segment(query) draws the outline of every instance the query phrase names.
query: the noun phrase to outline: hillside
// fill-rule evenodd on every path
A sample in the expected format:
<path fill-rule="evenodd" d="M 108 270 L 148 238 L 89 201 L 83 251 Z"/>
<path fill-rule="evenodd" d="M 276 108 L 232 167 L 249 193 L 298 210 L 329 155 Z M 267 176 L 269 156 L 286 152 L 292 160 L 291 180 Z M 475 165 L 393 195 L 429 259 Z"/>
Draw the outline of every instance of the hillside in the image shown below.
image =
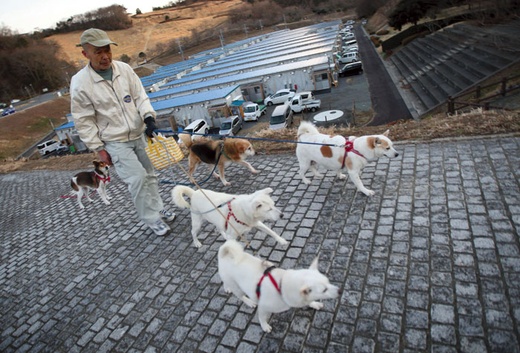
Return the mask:
<path fill-rule="evenodd" d="M 190 37 L 194 29 L 199 32 L 210 29 L 219 28 L 227 20 L 229 15 L 245 4 L 240 0 L 218 0 L 196 3 L 190 6 L 186 6 L 136 15 L 132 17 L 133 25 L 130 29 L 114 31 L 109 32 L 110 38 L 119 44 L 113 48 L 114 59 L 119 59 L 121 55 L 125 54 L 132 58 L 134 65 L 140 52 L 150 53 L 169 45 L 176 46 L 176 38 Z M 82 31 L 56 35 L 47 38 L 58 43 L 63 48 L 63 54 L 67 59 L 80 67 L 87 63 L 81 53 L 81 49 L 76 47 Z M 219 46 L 220 42 L 213 44 Z M 170 19 L 165 21 L 166 16 Z"/>

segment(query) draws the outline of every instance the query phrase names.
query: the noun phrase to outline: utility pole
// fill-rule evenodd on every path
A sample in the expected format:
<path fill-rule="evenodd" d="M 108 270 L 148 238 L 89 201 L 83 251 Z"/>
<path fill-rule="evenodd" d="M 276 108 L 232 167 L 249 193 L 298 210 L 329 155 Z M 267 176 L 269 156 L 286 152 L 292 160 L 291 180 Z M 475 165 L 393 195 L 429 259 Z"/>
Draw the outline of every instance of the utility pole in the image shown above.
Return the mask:
<path fill-rule="evenodd" d="M 182 46 L 180 42 L 180 40 L 181 39 L 177 38 L 177 42 L 179 50 L 179 52 L 181 55 L 183 61 L 185 60 L 183 52 Z"/>
<path fill-rule="evenodd" d="M 220 30 L 219 39 L 220 37 L 221 46 L 224 53 L 225 55 L 224 44 L 224 37 L 222 31 L 223 30 Z"/>

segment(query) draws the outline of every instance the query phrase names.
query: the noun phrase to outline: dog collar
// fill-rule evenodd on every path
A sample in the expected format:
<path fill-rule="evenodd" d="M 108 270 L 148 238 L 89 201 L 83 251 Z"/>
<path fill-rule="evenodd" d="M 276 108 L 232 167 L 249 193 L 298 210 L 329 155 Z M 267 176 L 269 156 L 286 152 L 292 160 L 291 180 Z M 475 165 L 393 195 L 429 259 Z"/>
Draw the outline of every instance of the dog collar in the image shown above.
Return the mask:
<path fill-rule="evenodd" d="M 345 164 L 346 158 L 349 152 L 352 152 L 360 156 L 365 159 L 366 159 L 360 152 L 355 149 L 354 150 L 354 145 L 353 141 L 349 141 L 346 137 L 345 148 L 345 152 L 342 163 L 342 170 L 345 166 Z"/>
<path fill-rule="evenodd" d="M 222 141 L 220 145 L 220 154 L 225 156 L 227 159 L 231 160 L 231 159 L 226 153 L 224 147 L 224 142 Z"/>
<path fill-rule="evenodd" d="M 106 182 L 110 182 L 111 181 L 110 176 L 106 176 L 106 177 L 97 173 L 98 172 L 94 172 L 97 178 L 101 181 L 102 181 L 106 183 Z"/>
<path fill-rule="evenodd" d="M 257 299 L 258 298 L 260 298 L 261 286 L 263 280 L 266 276 L 268 277 L 275 288 L 280 294 L 281 296 L 281 288 L 276 281 L 270 272 L 275 268 L 275 266 L 271 266 L 265 270 L 257 285 L 256 290 Z"/>
<path fill-rule="evenodd" d="M 228 208 L 228 213 L 225 224 L 225 230 L 229 229 L 228 228 L 228 225 L 231 217 L 238 223 L 245 226 L 249 226 L 247 224 L 239 220 L 233 212 L 231 205 L 231 203 L 234 199 L 230 200 L 232 201 L 227 202 Z"/>

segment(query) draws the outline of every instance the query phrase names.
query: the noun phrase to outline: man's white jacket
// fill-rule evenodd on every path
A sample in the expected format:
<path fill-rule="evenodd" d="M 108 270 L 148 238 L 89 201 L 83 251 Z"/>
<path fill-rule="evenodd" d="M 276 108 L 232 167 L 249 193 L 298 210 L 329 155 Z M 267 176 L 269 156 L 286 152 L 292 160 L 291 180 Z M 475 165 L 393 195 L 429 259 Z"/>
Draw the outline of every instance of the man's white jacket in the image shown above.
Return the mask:
<path fill-rule="evenodd" d="M 91 68 L 89 64 L 72 77 L 70 89 L 71 99 L 71 111 L 78 134 L 82 140 L 91 151 L 98 151 L 103 149 L 104 141 L 117 141 L 124 142 L 134 140 L 141 137 L 145 129 L 144 118 L 151 115 L 155 118 L 156 114 L 145 91 L 140 79 L 130 66 L 123 62 L 113 61 L 112 66 L 113 70 L 112 81 L 105 80 Z"/>

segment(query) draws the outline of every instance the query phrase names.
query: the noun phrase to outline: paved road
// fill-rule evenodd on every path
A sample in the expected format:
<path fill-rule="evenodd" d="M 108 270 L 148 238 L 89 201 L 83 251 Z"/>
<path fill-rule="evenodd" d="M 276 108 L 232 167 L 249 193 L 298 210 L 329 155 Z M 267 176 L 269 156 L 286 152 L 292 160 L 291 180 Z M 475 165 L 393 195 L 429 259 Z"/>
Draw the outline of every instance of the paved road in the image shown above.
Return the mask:
<path fill-rule="evenodd" d="M 365 31 L 362 26 L 358 25 L 354 27 L 354 32 L 359 45 L 359 53 L 362 61 L 365 74 L 367 78 L 372 102 L 372 108 L 376 111 L 372 125 L 383 125 L 395 121 L 403 119 L 412 119 L 412 116 L 402 97 L 387 70 L 380 56 L 376 51 Z"/>
<path fill-rule="evenodd" d="M 270 226 L 291 243 L 284 248 L 262 233 L 252 232 L 248 235 L 259 255 L 284 268 L 307 267 L 316 255 L 320 256 L 319 269 L 345 291 L 340 299 L 324 301 L 324 310 L 296 309 L 272 316 L 273 333 L 262 333 L 254 311 L 223 291 L 217 271 L 217 249 L 223 242 L 210 225 L 203 226 L 200 251 L 193 247 L 190 234 L 190 219 L 187 210 L 179 211 L 172 236 L 158 237 L 137 220 L 125 187 L 115 175 L 109 189 L 113 204 L 106 206 L 97 199 L 82 212 L 72 199 L 60 197 L 69 193 L 68 181 L 73 173 L 38 171 L 0 175 L 0 352 L 356 352 L 520 352 L 520 244 L 518 235 L 520 226 L 520 137 L 497 138 L 398 144 L 399 157 L 370 163 L 361 176 L 365 184 L 377 192 L 371 199 L 357 192 L 350 181 L 335 181 L 332 172 L 308 186 L 300 183 L 295 155 L 254 156 L 250 162 L 262 172 L 255 177 L 233 165 L 226 172 L 233 186 L 224 189 L 237 193 L 246 193 L 272 186 L 276 202 L 286 217 Z M 161 174 L 161 180 L 183 179 L 179 167 Z M 169 203 L 171 185 L 161 183 L 161 193 Z M 224 190 L 218 181 L 212 180 L 203 186 L 215 190 Z"/>

